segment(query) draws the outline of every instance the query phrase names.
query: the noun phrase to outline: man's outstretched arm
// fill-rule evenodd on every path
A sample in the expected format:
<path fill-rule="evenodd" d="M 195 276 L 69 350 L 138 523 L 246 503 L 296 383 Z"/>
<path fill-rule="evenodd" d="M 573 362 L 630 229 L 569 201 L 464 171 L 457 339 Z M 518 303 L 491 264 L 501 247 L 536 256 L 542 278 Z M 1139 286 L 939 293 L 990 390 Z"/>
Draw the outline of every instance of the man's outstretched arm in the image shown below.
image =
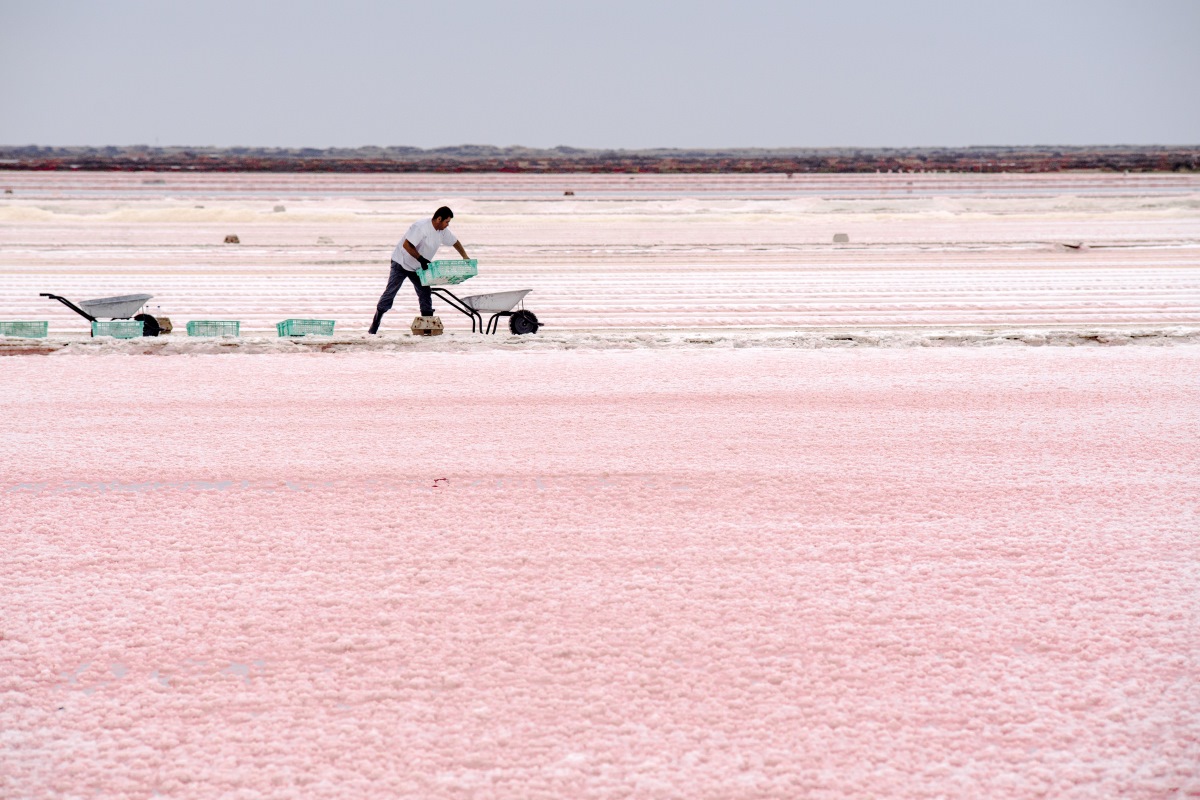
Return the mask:
<path fill-rule="evenodd" d="M 462 245 L 460 241 L 456 241 L 453 245 L 464 260 L 469 260 L 469 256 Z"/>

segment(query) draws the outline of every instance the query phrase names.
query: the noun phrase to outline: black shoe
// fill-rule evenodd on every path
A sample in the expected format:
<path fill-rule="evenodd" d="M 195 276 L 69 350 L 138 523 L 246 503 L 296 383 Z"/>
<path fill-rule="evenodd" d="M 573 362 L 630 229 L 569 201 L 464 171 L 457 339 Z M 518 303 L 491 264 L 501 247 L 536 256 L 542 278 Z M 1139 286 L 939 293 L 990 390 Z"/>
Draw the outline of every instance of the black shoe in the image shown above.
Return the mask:
<path fill-rule="evenodd" d="M 384 312 L 377 311 L 368 332 L 370 334 L 377 334 L 378 330 Z"/>

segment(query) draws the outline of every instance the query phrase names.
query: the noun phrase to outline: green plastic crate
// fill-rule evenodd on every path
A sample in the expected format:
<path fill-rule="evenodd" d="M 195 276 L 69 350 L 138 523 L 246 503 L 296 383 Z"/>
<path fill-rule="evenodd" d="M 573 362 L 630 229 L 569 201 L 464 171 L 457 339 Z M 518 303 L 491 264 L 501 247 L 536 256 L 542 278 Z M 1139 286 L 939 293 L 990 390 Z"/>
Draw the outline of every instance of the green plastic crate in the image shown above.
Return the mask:
<path fill-rule="evenodd" d="M 122 320 L 100 321 L 92 321 L 92 336 L 108 336 L 123 339 L 128 339 L 142 337 L 144 332 L 144 323 L 139 320 Z"/>
<path fill-rule="evenodd" d="M 437 260 L 430 262 L 429 269 L 418 269 L 417 273 L 423 286 L 458 284 L 478 274 L 477 259 L 458 260 Z"/>
<path fill-rule="evenodd" d="M 45 338 L 48 334 L 48 322 L 44 321 L 0 321 L 0 336 L 27 338 Z"/>
<path fill-rule="evenodd" d="M 199 320 L 188 321 L 186 328 L 188 336 L 197 337 L 214 337 L 231 336 L 236 337 L 240 335 L 240 321 Z"/>
<path fill-rule="evenodd" d="M 332 336 L 334 332 L 335 320 L 288 319 L 276 324 L 278 336 L 282 337 L 314 335 L 327 336 Z"/>

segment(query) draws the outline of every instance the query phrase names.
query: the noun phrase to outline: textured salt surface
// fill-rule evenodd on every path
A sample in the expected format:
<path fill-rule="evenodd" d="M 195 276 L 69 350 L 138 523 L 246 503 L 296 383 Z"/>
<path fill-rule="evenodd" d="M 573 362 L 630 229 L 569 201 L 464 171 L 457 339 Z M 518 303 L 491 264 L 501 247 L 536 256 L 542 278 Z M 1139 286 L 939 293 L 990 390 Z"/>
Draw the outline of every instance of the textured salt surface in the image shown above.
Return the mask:
<path fill-rule="evenodd" d="M 146 292 L 178 326 L 190 319 L 240 319 L 244 331 L 266 330 L 287 317 L 333 318 L 343 332 L 364 331 L 387 278 L 387 257 L 409 223 L 446 201 L 456 210 L 455 228 L 481 265 L 481 275 L 461 287 L 466 294 L 531 288 L 528 307 L 555 330 L 654 328 L 969 326 L 1165 327 L 1200 323 L 1200 176 L 1067 175 L 675 176 L 360 176 L 11 173 L 0 178 L 14 193 L 0 199 L 0 319 L 48 319 L 55 333 L 85 332 L 86 322 L 38 293 L 49 292 L 77 299 Z M 403 331 L 417 310 L 410 290 L 385 321 L 386 330 Z M 456 330 L 470 330 L 466 319 L 441 306 L 446 323 Z M 241 245 L 222 244 L 230 232 L 240 236 Z M 849 234 L 849 244 L 832 244 L 836 233 Z"/>
<path fill-rule="evenodd" d="M 537 336 L 490 335 L 451 331 L 438 337 L 419 337 L 408 334 L 340 334 L 332 336 L 283 337 L 227 337 L 197 338 L 170 336 L 124 340 L 107 337 L 59 337 L 35 340 L 0 336 L 0 355 L 109 355 L 290 354 L 370 352 L 448 353 L 482 353 L 501 350 L 540 351 L 659 349 L 668 350 L 773 348 L 810 349 L 869 347 L 900 348 L 935 347 L 1049 346 L 1053 347 L 1200 344 L 1200 327 L 1147 328 L 1128 327 L 1090 329 L 1056 328 L 1025 329 L 877 330 L 842 330 L 778 331 L 723 329 L 648 331 L 540 332 Z"/>
<path fill-rule="evenodd" d="M 540 351 L 157 358 L 9 358 L 0 363 L 0 542 L 0 665 L 0 795 L 7 797 L 943 797 L 1179 797 L 1200 794 L 1200 693 L 1197 689 L 1200 531 L 1200 347 Z"/>

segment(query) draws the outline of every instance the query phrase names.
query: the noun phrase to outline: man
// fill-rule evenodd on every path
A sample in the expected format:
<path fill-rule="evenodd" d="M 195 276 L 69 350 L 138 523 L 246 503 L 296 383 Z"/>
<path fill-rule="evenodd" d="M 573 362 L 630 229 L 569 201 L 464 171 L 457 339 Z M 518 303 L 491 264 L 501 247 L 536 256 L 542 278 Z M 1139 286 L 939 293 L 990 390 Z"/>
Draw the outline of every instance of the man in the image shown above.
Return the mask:
<path fill-rule="evenodd" d="M 450 208 L 444 206 L 437 209 L 431 220 L 419 220 L 411 225 L 403 238 L 392 253 L 390 277 L 385 290 L 379 299 L 376 312 L 368 333 L 376 334 L 383 316 L 392 306 L 396 294 L 405 280 L 411 280 L 417 295 L 421 316 L 433 316 L 432 293 L 429 287 L 422 285 L 417 270 L 428 269 L 429 263 L 442 245 L 453 245 L 464 260 L 470 258 L 454 234 L 450 232 L 449 225 L 454 216 Z"/>

